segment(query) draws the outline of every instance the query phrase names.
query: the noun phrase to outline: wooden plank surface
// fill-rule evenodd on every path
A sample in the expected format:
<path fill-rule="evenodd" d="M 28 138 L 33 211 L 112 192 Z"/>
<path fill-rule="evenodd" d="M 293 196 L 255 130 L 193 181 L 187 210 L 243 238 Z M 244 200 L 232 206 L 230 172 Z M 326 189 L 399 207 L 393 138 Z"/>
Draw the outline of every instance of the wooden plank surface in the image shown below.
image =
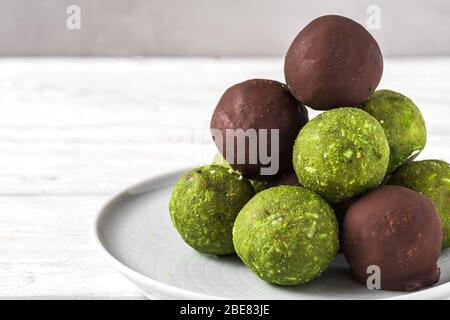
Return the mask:
<path fill-rule="evenodd" d="M 283 80 L 282 59 L 154 59 L 0 59 L 0 298 L 143 298 L 134 286 L 111 270 L 97 255 L 91 244 L 89 229 L 96 212 L 109 197 L 137 181 L 192 164 L 209 162 L 215 151 L 210 141 L 208 128 L 211 113 L 222 93 L 229 85 L 251 78 L 267 78 Z M 387 59 L 381 88 L 390 88 L 410 96 L 421 109 L 426 120 L 429 134 L 427 147 L 420 157 L 450 160 L 450 58 Z"/>

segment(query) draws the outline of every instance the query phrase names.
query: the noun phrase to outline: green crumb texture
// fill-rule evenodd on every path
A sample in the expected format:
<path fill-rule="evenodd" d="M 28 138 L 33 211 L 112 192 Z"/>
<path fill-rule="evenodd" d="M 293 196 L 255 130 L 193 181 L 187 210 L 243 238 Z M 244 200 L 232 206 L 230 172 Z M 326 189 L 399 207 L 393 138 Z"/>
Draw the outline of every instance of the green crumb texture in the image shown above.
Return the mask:
<path fill-rule="evenodd" d="M 250 182 L 254 189 L 255 193 L 257 193 L 268 188 L 269 186 L 268 182 L 250 179 L 248 181 Z M 217 153 L 214 158 L 213 160 L 213 164 L 221 166 L 233 171 L 232 167 L 227 162 L 220 153 Z M 241 174 L 239 172 L 235 171 L 239 174 Z"/>
<path fill-rule="evenodd" d="M 238 174 L 223 167 L 215 165 L 208 165 L 193 170 L 179 179 L 172 192 L 169 207 L 171 217 L 173 224 L 185 242 L 199 252 L 214 255 L 221 255 L 234 253 L 232 238 L 232 230 L 235 219 L 241 209 L 254 195 L 254 191 L 252 185 Z"/>
<path fill-rule="evenodd" d="M 282 285 L 296 285 L 306 283 L 320 276 L 328 267 L 336 255 L 339 246 L 338 237 L 338 228 L 336 218 L 331 208 L 320 196 L 305 188 L 293 186 L 279 186 L 262 191 L 254 196 L 241 210 L 235 222 L 233 230 L 233 241 L 237 253 L 246 266 L 250 268 L 258 277 L 270 283 Z"/>
<path fill-rule="evenodd" d="M 389 147 L 387 139 L 379 122 L 366 112 L 356 108 L 337 108 L 323 113 L 308 122 L 301 130 L 294 145 L 293 158 L 294 169 L 302 185 L 318 193 L 330 202 L 339 202 L 347 200 L 372 188 L 376 187 L 382 182 L 387 170 L 389 159 Z"/>
<path fill-rule="evenodd" d="M 399 93 L 389 90 L 378 90 L 360 107 L 377 119 L 383 128 L 389 144 L 390 150 L 390 156 L 388 170 L 389 173 L 415 158 L 425 147 L 427 137 L 425 123 L 421 113 L 415 104 L 407 97 Z"/>
<path fill-rule="evenodd" d="M 438 160 L 424 160 L 422 161 L 414 161 L 407 164 L 396 171 L 392 176 L 388 182 L 389 184 L 402 186 L 416 191 L 428 198 L 435 206 L 438 210 L 443 228 L 443 238 L 442 249 L 450 248 L 450 165 L 444 161 Z"/>
<path fill-rule="evenodd" d="M 232 167 L 230 165 L 224 158 L 220 153 L 217 153 L 214 157 L 212 164 L 224 167 L 228 169 L 232 169 Z"/>

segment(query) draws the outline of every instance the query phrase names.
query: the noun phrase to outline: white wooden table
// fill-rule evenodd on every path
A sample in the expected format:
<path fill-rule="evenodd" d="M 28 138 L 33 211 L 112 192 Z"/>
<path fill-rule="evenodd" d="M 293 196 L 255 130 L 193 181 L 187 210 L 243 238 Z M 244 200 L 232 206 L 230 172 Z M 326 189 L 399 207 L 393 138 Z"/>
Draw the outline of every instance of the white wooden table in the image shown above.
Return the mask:
<path fill-rule="evenodd" d="M 95 213 L 109 197 L 139 180 L 191 164 L 209 162 L 215 150 L 210 141 L 208 128 L 211 113 L 224 89 L 237 82 L 256 77 L 283 80 L 282 59 L 240 59 L 0 59 L 0 298 L 143 298 L 135 287 L 115 273 L 100 259 L 91 244 L 90 226 Z M 429 135 L 427 147 L 420 157 L 450 160 L 450 57 L 385 60 L 385 71 L 381 87 L 397 90 L 411 97 L 421 109 L 427 122 Z"/>

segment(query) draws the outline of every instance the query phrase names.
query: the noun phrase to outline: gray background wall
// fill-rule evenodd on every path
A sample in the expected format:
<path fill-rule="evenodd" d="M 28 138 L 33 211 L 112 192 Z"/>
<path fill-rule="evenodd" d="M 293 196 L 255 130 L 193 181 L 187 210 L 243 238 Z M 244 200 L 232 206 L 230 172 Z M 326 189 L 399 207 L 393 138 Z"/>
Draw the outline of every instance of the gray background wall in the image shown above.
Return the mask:
<path fill-rule="evenodd" d="M 5 56 L 72 56 L 119 56 L 154 55 L 249 56 L 280 55 L 284 53 L 292 39 L 305 24 L 317 16 L 332 13 L 348 16 L 365 25 L 368 17 L 366 10 L 369 5 L 378 5 L 381 10 L 381 30 L 370 30 L 378 40 L 384 53 L 388 55 L 450 55 L 450 0 L 339 0 L 310 1 L 296 0 L 126 0 L 0 0 L 0 55 Z M 81 7 L 81 30 L 69 30 L 66 26 L 66 9 L 71 3 Z"/>

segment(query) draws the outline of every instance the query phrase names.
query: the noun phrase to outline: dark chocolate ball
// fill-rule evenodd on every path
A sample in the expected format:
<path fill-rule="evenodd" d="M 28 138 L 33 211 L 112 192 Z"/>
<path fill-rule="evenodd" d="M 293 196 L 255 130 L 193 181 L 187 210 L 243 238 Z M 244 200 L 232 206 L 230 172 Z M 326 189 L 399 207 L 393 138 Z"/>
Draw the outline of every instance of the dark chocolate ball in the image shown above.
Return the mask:
<path fill-rule="evenodd" d="M 300 101 L 313 109 L 326 110 L 337 107 L 347 107 L 356 106 L 366 101 L 376 88 L 380 81 L 383 69 L 383 58 L 378 44 L 368 31 L 361 25 L 351 19 L 335 15 L 326 15 L 318 18 L 309 23 L 297 36 L 292 43 L 286 55 L 284 70 L 287 85 L 294 96 Z"/>
<path fill-rule="evenodd" d="M 292 170 L 285 172 L 282 173 L 274 177 L 274 179 L 270 181 L 270 187 L 274 187 L 284 185 L 297 186 L 301 186 L 298 180 L 298 178 L 294 170 L 292 168 Z"/>
<path fill-rule="evenodd" d="M 295 140 L 300 130 L 308 120 L 307 109 L 293 97 L 285 85 L 277 81 L 258 79 L 252 79 L 235 85 L 226 90 L 215 109 L 211 121 L 211 131 L 217 147 L 232 168 L 242 173 L 245 178 L 269 179 L 276 174 L 292 169 L 292 151 Z M 227 129 L 242 129 L 241 133 L 253 131 L 257 134 L 257 142 L 250 146 L 250 139 L 240 140 L 231 135 L 227 135 Z M 269 154 L 273 161 L 278 156 L 279 170 L 273 173 L 261 175 L 261 168 L 271 167 L 258 154 Z M 242 146 L 245 154 L 245 162 L 238 158 L 238 145 Z M 271 154 L 272 138 L 277 142 L 279 148 L 274 148 L 275 154 Z M 278 142 L 275 136 L 271 134 L 271 129 L 278 129 L 279 137 Z M 250 155 L 256 156 L 257 161 L 252 163 Z M 227 152 L 227 147 L 234 151 L 234 155 Z M 267 129 L 266 135 L 261 129 Z M 260 139 L 261 135 L 268 138 Z M 218 134 L 220 139 L 214 136 Z"/>
<path fill-rule="evenodd" d="M 338 225 L 339 240 L 340 244 L 339 253 L 342 253 L 343 231 L 343 226 L 346 212 L 350 205 L 354 203 L 356 201 L 357 197 L 348 200 L 336 203 L 329 203 L 332 208 L 334 212 L 337 219 Z"/>
<path fill-rule="evenodd" d="M 343 240 L 342 249 L 356 279 L 360 282 L 366 284 L 366 280 L 372 274 L 366 269 L 370 266 L 378 266 L 380 270 L 380 281 L 381 289 L 409 291 L 432 285 L 439 280 L 440 270 L 436 264 L 441 251 L 442 231 L 441 223 L 436 209 L 428 199 L 413 190 L 397 186 L 381 186 L 355 201 L 348 209 L 345 216 L 343 228 Z"/>

